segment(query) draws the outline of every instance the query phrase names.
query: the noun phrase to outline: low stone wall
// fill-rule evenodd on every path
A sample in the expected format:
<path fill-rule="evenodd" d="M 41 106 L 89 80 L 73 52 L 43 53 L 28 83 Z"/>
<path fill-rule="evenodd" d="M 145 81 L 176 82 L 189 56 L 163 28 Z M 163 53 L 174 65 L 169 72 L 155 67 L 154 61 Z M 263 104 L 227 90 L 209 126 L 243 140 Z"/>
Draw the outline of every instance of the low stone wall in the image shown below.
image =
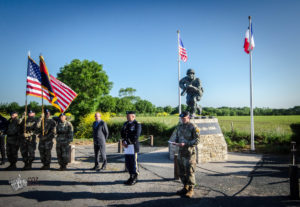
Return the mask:
<path fill-rule="evenodd" d="M 227 145 L 222 132 L 219 125 L 217 118 L 212 118 L 204 117 L 200 119 L 191 119 L 191 122 L 195 123 L 200 129 L 200 141 L 199 146 L 198 144 L 196 148 L 197 154 L 197 162 L 202 163 L 216 161 L 223 161 L 227 159 Z M 178 147 L 171 144 L 169 144 L 169 157 L 172 161 L 174 158 L 174 154 L 178 154 Z M 170 141 L 175 141 L 176 135 L 176 129 L 171 136 Z"/>

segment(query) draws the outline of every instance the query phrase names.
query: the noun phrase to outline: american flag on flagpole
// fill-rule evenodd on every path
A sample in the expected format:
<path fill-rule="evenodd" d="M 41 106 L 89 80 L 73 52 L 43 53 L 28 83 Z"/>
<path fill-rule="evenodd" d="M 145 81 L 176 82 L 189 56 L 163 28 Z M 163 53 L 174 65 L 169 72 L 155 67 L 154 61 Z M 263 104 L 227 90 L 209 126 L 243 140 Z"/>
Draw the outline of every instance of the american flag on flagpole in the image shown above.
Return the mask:
<path fill-rule="evenodd" d="M 55 76 L 50 75 L 50 80 L 55 94 L 57 98 L 58 104 L 60 107 L 60 111 L 63 112 L 68 108 L 71 103 L 77 96 L 77 94 L 68 86 L 54 77 Z"/>
<path fill-rule="evenodd" d="M 41 90 L 41 74 L 39 65 L 38 65 L 29 57 L 28 56 L 28 61 L 27 76 L 26 95 L 29 95 L 38 97 L 42 97 Z"/>
<path fill-rule="evenodd" d="M 186 62 L 188 58 L 187 56 L 187 52 L 180 37 L 179 38 L 179 53 L 181 60 L 184 60 L 182 61 Z"/>
<path fill-rule="evenodd" d="M 61 111 L 59 112 L 64 112 L 69 106 L 72 102 L 77 96 L 77 94 L 69 87 L 54 77 L 54 76 L 50 75 L 50 81 L 51 85 L 53 88 L 54 93 L 57 98 L 56 102 L 57 102 L 58 107 L 57 108 Z M 37 97 L 42 98 L 42 89 L 41 85 L 42 79 L 39 65 L 37 65 L 29 56 L 28 59 L 27 78 L 26 95 L 29 95 Z M 51 101 L 48 90 L 44 88 L 43 89 L 43 98 L 47 100 L 52 104 Z"/>

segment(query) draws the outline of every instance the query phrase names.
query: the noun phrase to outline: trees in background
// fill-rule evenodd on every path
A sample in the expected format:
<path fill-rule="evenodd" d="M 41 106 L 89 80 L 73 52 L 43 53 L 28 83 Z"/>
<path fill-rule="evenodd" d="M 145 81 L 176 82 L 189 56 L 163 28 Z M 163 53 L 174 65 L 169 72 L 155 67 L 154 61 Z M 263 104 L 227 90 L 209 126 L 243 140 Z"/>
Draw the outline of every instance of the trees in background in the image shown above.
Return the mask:
<path fill-rule="evenodd" d="M 103 69 L 103 66 L 94 61 L 90 61 L 86 60 L 81 61 L 75 58 L 71 63 L 66 65 L 60 69 L 60 71 L 57 75 L 58 79 L 66 84 L 74 90 L 78 95 L 77 97 L 69 107 L 68 111 L 75 115 L 75 122 L 77 122 L 80 116 L 82 116 L 96 110 L 101 100 L 104 95 L 108 95 L 112 87 L 112 82 L 110 82 L 108 77 L 106 73 Z"/>

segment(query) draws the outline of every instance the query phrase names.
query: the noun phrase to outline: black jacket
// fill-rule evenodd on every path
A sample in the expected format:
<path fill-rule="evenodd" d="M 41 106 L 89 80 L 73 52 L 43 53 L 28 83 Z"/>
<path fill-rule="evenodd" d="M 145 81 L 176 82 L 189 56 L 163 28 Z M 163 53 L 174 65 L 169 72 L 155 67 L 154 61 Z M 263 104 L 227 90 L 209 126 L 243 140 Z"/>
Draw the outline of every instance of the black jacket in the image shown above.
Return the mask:
<path fill-rule="evenodd" d="M 2 133 L 6 133 L 7 127 L 8 127 L 8 123 L 7 119 L 0 115 L 0 130 Z"/>
<path fill-rule="evenodd" d="M 130 124 L 127 120 L 124 124 L 122 128 L 121 133 L 122 140 L 127 142 L 127 144 L 134 144 L 134 148 L 136 153 L 140 152 L 139 151 L 139 143 L 138 139 L 141 133 L 141 124 L 135 120 L 131 123 Z"/>
<path fill-rule="evenodd" d="M 98 145 L 105 144 L 105 140 L 108 138 L 109 134 L 108 127 L 107 129 L 107 124 L 103 121 L 101 120 L 98 125 L 96 121 L 93 124 L 93 136 L 94 144 Z"/>

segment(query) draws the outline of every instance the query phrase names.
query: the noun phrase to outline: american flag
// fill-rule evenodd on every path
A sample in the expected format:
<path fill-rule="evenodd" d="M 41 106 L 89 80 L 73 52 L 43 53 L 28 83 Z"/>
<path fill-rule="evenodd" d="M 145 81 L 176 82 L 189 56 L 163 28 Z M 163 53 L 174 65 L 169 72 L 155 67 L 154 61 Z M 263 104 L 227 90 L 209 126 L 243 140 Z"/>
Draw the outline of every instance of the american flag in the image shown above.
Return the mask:
<path fill-rule="evenodd" d="M 55 76 L 50 75 L 50 79 L 53 90 L 57 98 L 58 105 L 60 106 L 60 111 L 63 112 L 68 108 L 71 103 L 77 96 L 77 94 L 68 86 L 54 77 Z"/>
<path fill-rule="evenodd" d="M 38 97 L 42 97 L 41 90 L 41 76 L 40 67 L 29 57 L 28 58 L 27 78 L 27 82 L 26 91 L 26 95 L 29 95 Z"/>
<path fill-rule="evenodd" d="M 74 99 L 76 98 L 77 94 L 69 87 L 65 84 L 55 78 L 54 76 L 50 75 L 50 82 L 53 88 L 54 93 L 57 98 L 56 103 L 54 106 L 58 108 L 60 112 L 64 112 L 69 106 Z M 42 91 L 41 82 L 42 80 L 41 75 L 40 68 L 29 56 L 28 59 L 27 78 L 26 95 L 29 95 L 37 97 L 42 98 Z M 47 100 L 52 104 L 51 101 L 48 90 L 44 88 L 43 89 L 43 98 Z"/>
<path fill-rule="evenodd" d="M 185 49 L 182 41 L 180 37 L 179 38 L 179 54 L 181 58 L 181 61 L 182 59 L 185 63 L 187 61 L 188 57 L 187 58 L 187 53 L 186 49 Z"/>

